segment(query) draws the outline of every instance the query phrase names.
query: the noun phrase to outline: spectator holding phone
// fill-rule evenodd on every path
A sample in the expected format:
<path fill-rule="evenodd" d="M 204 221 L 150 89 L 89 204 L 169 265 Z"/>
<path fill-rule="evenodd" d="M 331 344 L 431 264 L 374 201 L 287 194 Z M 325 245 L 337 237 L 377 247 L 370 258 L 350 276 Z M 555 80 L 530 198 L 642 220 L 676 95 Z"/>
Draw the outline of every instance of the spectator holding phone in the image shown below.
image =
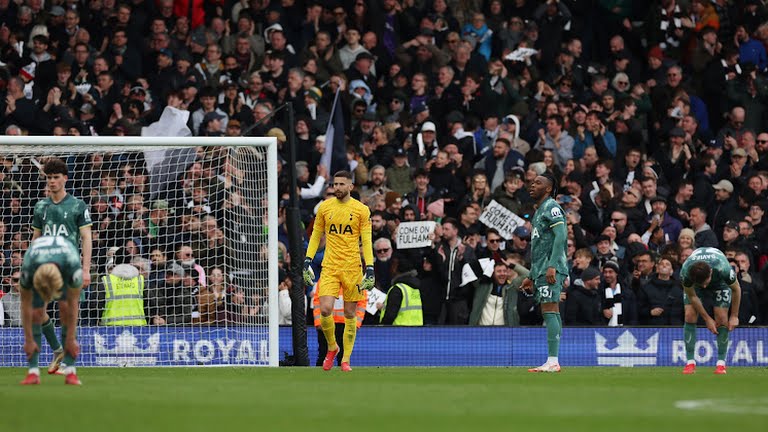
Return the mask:
<path fill-rule="evenodd" d="M 615 135 L 607 129 L 600 117 L 600 113 L 596 111 L 591 111 L 586 115 L 585 129 L 580 129 L 575 139 L 573 150 L 573 158 L 581 158 L 584 154 L 585 149 L 589 147 L 595 147 L 598 157 L 604 159 L 612 159 L 616 157 L 617 149 L 617 143 Z"/>

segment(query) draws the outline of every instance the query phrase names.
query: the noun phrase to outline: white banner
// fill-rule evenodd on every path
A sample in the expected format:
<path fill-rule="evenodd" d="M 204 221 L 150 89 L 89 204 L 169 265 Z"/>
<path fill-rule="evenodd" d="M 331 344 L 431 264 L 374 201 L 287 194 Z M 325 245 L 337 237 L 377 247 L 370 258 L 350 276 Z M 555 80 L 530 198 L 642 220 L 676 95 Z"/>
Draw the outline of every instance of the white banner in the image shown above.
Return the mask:
<path fill-rule="evenodd" d="M 512 238 L 513 232 L 518 226 L 524 225 L 525 221 L 521 218 L 494 200 L 487 205 L 479 219 L 480 222 L 491 228 L 498 230 L 500 235 L 506 240 L 510 240 Z"/>
<path fill-rule="evenodd" d="M 462 269 L 462 280 L 460 286 L 462 287 L 478 279 L 478 275 L 475 274 L 472 268 L 469 263 L 465 263 Z M 478 261 L 482 270 L 483 275 L 490 278 L 493 274 L 494 270 L 495 262 L 492 258 L 483 258 Z"/>
<path fill-rule="evenodd" d="M 386 293 L 383 292 L 376 288 L 374 288 L 368 292 L 366 308 L 366 312 L 374 316 L 378 310 L 377 303 L 381 303 L 383 304 L 386 298 Z"/>
<path fill-rule="evenodd" d="M 432 244 L 432 240 L 430 240 L 429 235 L 434 232 L 436 223 L 433 221 L 424 221 L 422 222 L 403 222 L 398 226 L 396 241 L 397 249 L 404 249 L 419 248 L 429 246 Z"/>

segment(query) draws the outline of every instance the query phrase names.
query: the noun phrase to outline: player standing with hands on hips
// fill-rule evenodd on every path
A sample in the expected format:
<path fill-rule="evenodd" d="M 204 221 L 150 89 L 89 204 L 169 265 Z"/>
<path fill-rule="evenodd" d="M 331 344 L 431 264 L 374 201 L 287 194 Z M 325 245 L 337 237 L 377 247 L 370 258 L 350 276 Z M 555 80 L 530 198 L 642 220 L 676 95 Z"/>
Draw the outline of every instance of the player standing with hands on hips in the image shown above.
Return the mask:
<path fill-rule="evenodd" d="M 83 281 L 83 273 L 80 261 L 80 254 L 74 245 L 63 237 L 42 236 L 34 240 L 24 256 L 21 275 L 21 311 L 25 342 L 23 347 L 28 360 L 28 374 L 21 384 L 26 385 L 40 384 L 38 362 L 42 332 L 41 324 L 46 316 L 46 306 L 51 301 L 58 298 L 62 317 L 62 336 L 66 363 L 65 384 L 80 385 L 74 365 L 80 349 L 76 337 L 77 320 L 79 311 L 79 296 Z"/>
<path fill-rule="evenodd" d="M 708 330 L 717 336 L 718 358 L 714 374 L 726 374 L 726 365 L 725 361 L 729 340 L 729 333 L 739 325 L 738 317 L 741 297 L 741 290 L 735 270 L 731 266 L 726 256 L 717 248 L 703 247 L 695 250 L 682 265 L 680 274 L 684 291 L 684 311 L 685 315 L 684 338 L 687 362 L 682 374 L 694 374 L 696 367 L 694 356 L 697 338 L 696 331 L 698 316 L 702 317 Z M 713 304 L 714 319 L 708 315 L 701 301 L 702 296 L 711 299 Z"/>
<path fill-rule="evenodd" d="M 553 198 L 556 194 L 556 179 L 547 172 L 536 177 L 529 186 L 529 194 L 536 204 L 536 210 L 532 220 L 531 247 L 531 267 L 529 276 L 522 282 L 521 289 L 534 292 L 535 299 L 540 305 L 547 331 L 548 359 L 542 366 L 528 369 L 529 372 L 560 372 L 560 367 L 558 358 L 562 324 L 558 305 L 564 282 L 568 274 L 566 255 L 567 243 L 567 226 L 563 210 Z"/>
<path fill-rule="evenodd" d="M 356 310 L 358 301 L 365 298 L 362 290 L 371 290 L 374 286 L 374 276 L 371 221 L 369 208 L 349 195 L 354 187 L 351 173 L 347 171 L 340 171 L 334 174 L 333 183 L 335 198 L 323 201 L 319 206 L 307 251 L 303 269 L 303 279 L 308 286 L 313 284 L 314 274 L 310 265 L 319 245 L 322 235 L 326 234 L 326 248 L 322 265 L 323 269 L 317 287 L 319 298 L 321 317 L 321 328 L 326 338 L 328 349 L 322 368 L 327 371 L 331 369 L 339 349 L 335 336 L 335 325 L 332 314 L 335 300 L 341 290 L 344 300 L 344 313 L 345 321 L 341 370 L 345 372 L 352 371 L 349 363 L 356 336 L 357 326 Z M 366 265 L 364 275 L 361 274 L 360 241 Z"/>
<path fill-rule="evenodd" d="M 72 196 L 66 192 L 66 183 L 68 179 L 68 169 L 66 163 L 58 158 L 51 158 L 43 165 L 43 172 L 46 176 L 47 198 L 41 200 L 35 205 L 32 223 L 33 233 L 33 241 L 42 236 L 60 236 L 71 242 L 76 249 L 81 246 L 82 238 L 82 288 L 90 285 L 90 266 L 92 254 L 91 217 L 85 202 Z M 54 326 L 47 313 L 43 309 L 40 323 L 42 332 L 54 352 L 53 360 L 48 368 L 48 374 L 54 374 L 59 373 L 59 369 L 65 356 L 65 352 L 56 336 Z M 64 322 L 61 331 L 61 340 L 66 342 L 69 326 Z M 80 299 L 70 297 L 70 301 L 76 301 Z"/>

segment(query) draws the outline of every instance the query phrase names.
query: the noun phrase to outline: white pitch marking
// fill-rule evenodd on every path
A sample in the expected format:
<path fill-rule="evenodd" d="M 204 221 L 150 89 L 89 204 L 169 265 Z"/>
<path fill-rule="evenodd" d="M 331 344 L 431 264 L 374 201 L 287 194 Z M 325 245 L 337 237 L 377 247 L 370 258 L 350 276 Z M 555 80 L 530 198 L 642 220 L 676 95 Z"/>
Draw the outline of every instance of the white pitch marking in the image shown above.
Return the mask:
<path fill-rule="evenodd" d="M 697 411 L 708 410 L 714 412 L 733 414 L 768 415 L 768 398 L 761 398 L 759 399 L 711 399 L 689 400 L 680 400 L 675 402 L 675 407 L 682 410 Z"/>

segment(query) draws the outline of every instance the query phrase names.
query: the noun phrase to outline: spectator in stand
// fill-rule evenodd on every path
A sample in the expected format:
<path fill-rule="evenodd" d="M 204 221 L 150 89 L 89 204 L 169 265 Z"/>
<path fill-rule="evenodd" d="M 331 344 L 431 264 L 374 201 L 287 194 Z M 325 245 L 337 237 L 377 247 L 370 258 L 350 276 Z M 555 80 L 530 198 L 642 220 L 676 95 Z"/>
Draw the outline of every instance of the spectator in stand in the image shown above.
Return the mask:
<path fill-rule="evenodd" d="M 383 165 L 373 165 L 369 172 L 370 175 L 368 184 L 364 185 L 360 195 L 363 202 L 370 201 L 375 196 L 379 196 L 384 197 L 387 193 L 391 191 L 386 185 L 387 182 L 386 169 Z"/>
<path fill-rule="evenodd" d="M 525 226 L 519 226 L 514 230 L 511 242 L 507 243 L 506 246 L 507 250 L 512 253 L 516 253 L 522 256 L 526 264 L 529 264 L 531 259 L 531 245 L 530 247 L 531 234 L 530 229 Z"/>
<path fill-rule="evenodd" d="M 292 325 L 292 305 L 290 297 L 290 290 L 292 286 L 292 280 L 286 272 L 280 270 L 278 278 L 279 283 L 278 288 L 278 324 L 283 325 Z M 208 308 L 213 310 L 213 299 L 208 300 L 212 306 Z M 203 297 L 201 293 L 201 310 L 203 310 Z M 205 313 L 201 313 L 201 317 L 205 317 Z M 205 288 L 200 292 L 202 293 L 207 290 Z"/>
<path fill-rule="evenodd" d="M 603 316 L 601 297 L 598 291 L 601 281 L 601 276 L 599 271 L 593 267 L 589 267 L 582 272 L 580 279 L 575 280 L 569 287 L 565 305 L 564 325 L 573 326 L 597 326 L 604 325 L 606 321 Z"/>
<path fill-rule="evenodd" d="M 594 257 L 592 261 L 596 261 L 598 269 L 602 270 L 604 264 L 609 261 L 620 262 L 623 260 L 624 256 L 618 256 L 612 247 L 612 240 L 608 235 L 602 234 L 595 238 L 595 246 L 592 247 L 592 253 Z M 623 249 L 622 252 L 626 252 Z"/>
<path fill-rule="evenodd" d="M 394 163 L 386 171 L 387 186 L 401 195 L 404 195 L 413 190 L 414 184 L 411 174 L 412 170 L 408 165 L 407 154 L 403 148 L 396 148 L 394 155 Z"/>
<path fill-rule="evenodd" d="M 388 227 L 387 226 L 387 222 L 385 218 L 386 214 L 382 211 L 374 211 L 371 216 L 372 231 L 372 235 L 373 241 L 383 238 L 389 239 L 392 235 Z"/>
<path fill-rule="evenodd" d="M 712 230 L 721 238 L 720 234 L 726 222 L 730 217 L 736 206 L 734 195 L 734 186 L 729 180 L 722 180 L 713 186 L 715 193 L 715 199 L 709 209 L 707 222 L 712 226 Z"/>
<path fill-rule="evenodd" d="M 423 314 L 420 290 L 420 280 L 416 278 L 417 272 L 413 267 L 412 262 L 402 262 L 396 276 L 391 280 L 392 286 L 388 289 L 386 298 L 384 304 L 376 304 L 380 309 L 380 323 L 384 325 L 397 325 L 418 326 L 423 325 Z"/>
<path fill-rule="evenodd" d="M 476 169 L 483 170 L 490 181 L 490 187 L 493 191 L 502 184 L 505 178 L 505 173 L 516 167 L 522 167 L 523 163 L 523 156 L 516 151 L 511 149 L 509 140 L 505 138 L 498 138 L 495 142 L 491 153 L 475 165 Z"/>
<path fill-rule="evenodd" d="M 603 316 L 607 319 L 608 326 L 636 325 L 638 321 L 638 307 L 635 293 L 624 283 L 621 274 L 619 263 L 613 260 L 608 260 L 603 264 L 602 269 L 603 284 L 601 286 L 601 296 L 603 304 Z"/>
<path fill-rule="evenodd" d="M 670 215 L 667 211 L 667 199 L 658 196 L 651 198 L 652 213 L 648 217 L 647 222 L 652 227 L 660 226 L 664 234 L 664 244 L 671 242 L 676 242 L 680 232 L 682 229 L 682 225 L 679 220 Z"/>
<path fill-rule="evenodd" d="M 494 270 L 491 278 L 482 278 L 477 281 L 473 282 L 475 286 L 472 310 L 469 321 L 469 325 L 476 326 L 520 326 L 520 319 L 517 311 L 519 290 L 522 280 L 530 273 L 524 266 L 516 265 L 509 267 L 504 261 L 495 261 Z"/>
<path fill-rule="evenodd" d="M 470 311 L 469 306 L 471 299 L 470 286 L 460 287 L 462 269 L 464 264 L 475 259 L 473 252 L 462 243 L 458 233 L 459 225 L 458 221 L 452 218 L 446 218 L 442 224 L 442 239 L 436 236 L 430 260 L 438 269 L 438 275 L 444 288 L 446 301 L 443 305 L 438 320 L 439 324 L 458 325 L 464 325 L 468 323 Z"/>
<path fill-rule="evenodd" d="M 472 177 L 469 193 L 464 197 L 464 203 L 476 205 L 478 207 L 482 210 L 492 201 L 491 190 L 488 185 L 488 182 L 486 174 L 482 172 L 476 172 Z"/>
<path fill-rule="evenodd" d="M 208 312 L 211 320 L 208 322 L 213 322 L 222 323 L 225 318 L 226 301 L 230 287 L 226 280 L 226 275 L 221 267 L 216 266 L 209 269 L 208 274 L 207 287 L 208 291 L 212 297 L 211 300 L 214 311 L 209 308 Z"/>
<path fill-rule="evenodd" d="M 681 251 L 685 249 L 690 249 L 694 250 L 696 248 L 695 239 L 695 235 L 693 230 L 689 228 L 682 229 L 678 238 L 678 242 L 677 243 L 681 250 Z M 679 263 L 681 263 L 685 260 L 679 260 Z"/>
<path fill-rule="evenodd" d="M 5 285 L 10 285 L 11 289 L 0 298 L 0 302 L 2 302 L 2 308 L 5 314 L 4 326 L 9 327 L 22 327 L 21 304 L 20 283 L 21 272 L 19 269 L 15 269 L 8 278 L 10 282 Z"/>
<path fill-rule="evenodd" d="M 583 271 L 590 266 L 594 258 L 594 256 L 591 250 L 587 248 L 581 248 L 583 249 L 578 249 L 574 252 L 572 266 L 569 277 L 571 281 L 575 281 L 576 279 L 580 279 Z"/>
<path fill-rule="evenodd" d="M 596 111 L 590 111 L 586 117 L 585 130 L 580 130 L 578 136 L 574 137 L 575 139 L 573 150 L 573 157 L 578 158 L 582 157 L 587 147 L 593 147 L 597 150 L 598 157 L 609 160 L 616 156 L 617 148 L 617 143 L 614 134 L 609 130 L 607 130 L 606 126 L 600 118 L 600 113 Z"/>
<path fill-rule="evenodd" d="M 691 209 L 690 218 L 690 225 L 695 234 L 695 243 L 697 247 L 718 247 L 718 240 L 716 234 L 706 222 L 707 218 L 707 211 L 699 207 L 695 207 Z"/>
<path fill-rule="evenodd" d="M 765 235 L 768 234 L 768 219 L 765 218 L 765 213 L 768 208 L 768 202 L 761 200 L 750 205 L 749 213 L 747 217 L 753 228 L 755 237 L 759 239 L 765 238 Z"/>
<path fill-rule="evenodd" d="M 634 270 L 632 274 L 631 287 L 636 291 L 650 280 L 652 276 L 654 268 L 654 257 L 653 253 L 647 250 L 645 250 L 636 254 L 632 259 L 634 266 Z"/>
<path fill-rule="evenodd" d="M 397 192 L 391 191 L 384 196 L 384 217 L 387 222 L 388 227 L 390 231 L 394 231 L 396 226 L 399 222 L 400 213 L 402 209 L 402 197 Z"/>
<path fill-rule="evenodd" d="M 721 245 L 721 250 L 729 249 L 740 250 L 748 254 L 751 260 L 755 259 L 752 253 L 753 249 L 745 237 L 740 234 L 739 229 L 739 224 L 734 221 L 727 221 L 723 229 L 723 241 Z"/>
<path fill-rule="evenodd" d="M 375 256 L 374 267 L 376 286 L 379 290 L 386 292 L 392 284 L 393 273 L 398 270 L 392 259 L 394 251 L 390 239 L 381 237 L 374 241 L 373 246 Z"/>
<path fill-rule="evenodd" d="M 738 251 L 732 264 L 737 274 L 738 280 L 742 288 L 742 302 L 739 311 L 739 320 L 746 325 L 754 325 L 759 322 L 760 318 L 759 303 L 759 298 L 765 295 L 765 288 L 763 280 L 757 275 L 753 275 L 750 271 L 751 265 L 751 261 L 749 255 L 742 251 Z"/>
<path fill-rule="evenodd" d="M 469 204 L 464 206 L 460 209 L 459 224 L 459 236 L 463 239 L 471 233 L 480 233 L 481 225 L 478 219 L 480 215 L 474 205 Z"/>
<path fill-rule="evenodd" d="M 172 297 L 176 290 L 181 287 L 182 279 L 184 275 L 184 270 L 179 264 L 172 262 L 166 267 L 163 281 L 159 281 L 157 285 L 151 287 L 147 295 L 149 307 L 147 312 L 150 317 L 150 324 L 155 325 L 164 325 L 168 323 L 169 315 L 169 303 L 173 301 Z"/>
<path fill-rule="evenodd" d="M 564 128 L 565 124 L 564 119 L 558 115 L 553 115 L 546 120 L 546 129 L 539 129 L 538 140 L 533 148 L 541 150 L 546 149 L 553 150 L 556 156 L 555 161 L 562 170 L 565 166 L 565 162 L 574 157 L 573 151 L 574 147 L 574 140 Z"/>
<path fill-rule="evenodd" d="M 639 321 L 640 325 L 659 326 L 675 326 L 683 323 L 683 293 L 680 281 L 673 277 L 674 269 L 671 261 L 662 257 L 656 264 L 656 273 L 647 283 L 643 285 L 638 293 Z"/>
<path fill-rule="evenodd" d="M 757 72 L 765 72 L 768 68 L 768 58 L 765 47 L 758 41 L 751 38 L 745 25 L 738 25 L 736 28 L 734 39 L 739 49 L 739 60 L 744 63 L 750 63 L 757 67 Z"/>

